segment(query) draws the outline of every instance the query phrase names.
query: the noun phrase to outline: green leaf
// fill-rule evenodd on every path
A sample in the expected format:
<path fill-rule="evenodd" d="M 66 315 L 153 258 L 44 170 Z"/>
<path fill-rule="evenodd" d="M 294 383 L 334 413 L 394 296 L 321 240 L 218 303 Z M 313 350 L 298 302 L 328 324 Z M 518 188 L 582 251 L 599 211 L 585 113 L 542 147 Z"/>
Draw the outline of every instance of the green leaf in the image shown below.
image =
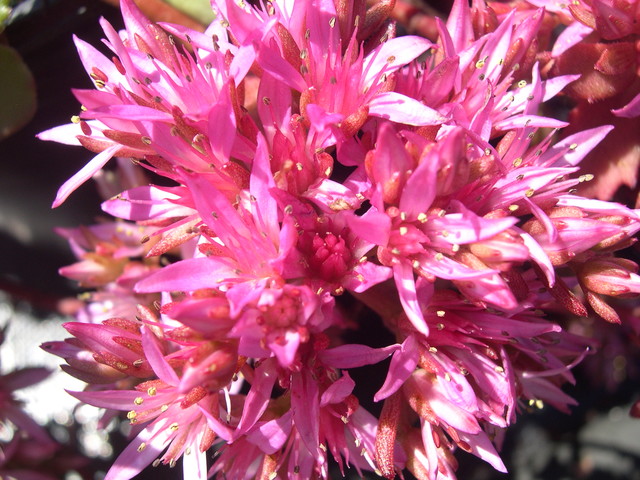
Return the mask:
<path fill-rule="evenodd" d="M 165 2 L 186 14 L 202 24 L 207 25 L 213 21 L 215 17 L 215 15 L 212 9 L 210 0 L 165 0 Z"/>
<path fill-rule="evenodd" d="M 12 48 L 5 45 L 0 45 L 0 140 L 7 137 L 28 123 L 34 115 L 36 110 L 36 92 L 34 79 L 30 71 L 18 53 Z"/>
<path fill-rule="evenodd" d="M 7 0 L 0 0 L 0 33 L 2 33 L 3 32 L 6 25 L 6 23 L 10 15 L 12 10 L 9 5 Z"/>

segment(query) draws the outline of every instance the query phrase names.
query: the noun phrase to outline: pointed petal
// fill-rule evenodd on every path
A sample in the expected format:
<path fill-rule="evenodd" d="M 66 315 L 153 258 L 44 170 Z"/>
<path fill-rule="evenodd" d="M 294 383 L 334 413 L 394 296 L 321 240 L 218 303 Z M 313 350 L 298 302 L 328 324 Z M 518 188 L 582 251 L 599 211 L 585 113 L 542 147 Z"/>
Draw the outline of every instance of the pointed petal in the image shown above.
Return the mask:
<path fill-rule="evenodd" d="M 322 457 L 319 447 L 320 436 L 319 438 L 320 429 L 319 420 L 320 416 L 319 401 L 319 388 L 317 382 L 311 375 L 309 370 L 304 369 L 292 375 L 291 386 L 291 409 L 295 426 L 304 444 L 307 448 L 313 458 L 320 462 L 322 461 Z"/>
<path fill-rule="evenodd" d="M 276 419 L 257 424 L 255 429 L 247 434 L 247 439 L 251 442 L 259 447 L 264 452 L 269 455 L 273 454 L 282 448 L 285 443 L 289 438 L 292 426 L 291 417 L 291 411 L 287 411 L 284 415 Z"/>
<path fill-rule="evenodd" d="M 423 315 L 420 302 L 418 300 L 414 275 L 413 268 L 409 263 L 403 262 L 393 265 L 394 277 L 401 303 L 407 316 L 415 328 L 426 336 L 430 333 Z"/>
<path fill-rule="evenodd" d="M 115 197 L 102 203 L 102 210 L 116 217 L 132 221 L 147 220 L 155 218 L 170 218 L 187 216 L 193 214 L 194 210 L 172 202 L 170 201 L 180 199 L 179 193 L 172 192 L 171 189 L 153 186 L 140 186 L 126 191 Z"/>
<path fill-rule="evenodd" d="M 204 288 L 212 288 L 216 286 L 223 280 L 232 279 L 236 277 L 233 264 L 220 257 L 198 257 L 184 260 L 168 265 L 137 283 L 134 290 L 139 293 L 151 293 L 165 291 L 192 291 Z"/>
<path fill-rule="evenodd" d="M 546 159 L 561 155 L 562 160 L 572 166 L 578 165 L 585 156 L 603 140 L 614 127 L 609 125 L 605 125 L 598 127 L 581 131 L 558 142 L 541 155 L 540 162 L 546 161 Z"/>
<path fill-rule="evenodd" d="M 370 86 L 380 75 L 380 71 L 388 74 L 402 67 L 417 58 L 423 53 L 435 45 L 425 38 L 409 35 L 404 35 L 387 41 L 374 50 L 364 59 L 363 70 L 365 74 L 363 81 L 363 85 Z"/>
<path fill-rule="evenodd" d="M 125 411 L 131 410 L 135 405 L 133 400 L 140 396 L 140 392 L 133 390 L 104 390 L 100 391 L 86 391 L 80 392 L 66 391 L 71 395 L 84 403 L 97 407 Z"/>
<path fill-rule="evenodd" d="M 347 344 L 321 351 L 318 355 L 319 360 L 326 365 L 334 368 L 343 369 L 355 368 L 367 365 L 372 365 L 380 362 L 392 355 L 401 346 L 396 344 L 381 348 L 376 349 L 365 345 L 353 344 Z"/>
<path fill-rule="evenodd" d="M 119 145 L 115 145 L 106 149 L 97 155 L 79 171 L 63 184 L 59 189 L 52 205 L 53 208 L 57 207 L 63 203 L 68 197 L 73 192 L 90 178 L 106 164 L 116 153 L 120 147 Z"/>
<path fill-rule="evenodd" d="M 164 449 L 170 441 L 171 436 L 176 434 L 169 427 L 169 421 L 165 419 L 159 422 L 155 422 L 143 430 L 123 451 L 115 461 L 103 480 L 130 480 L 144 470 Z M 144 443 L 144 447 L 140 446 Z"/>
<path fill-rule="evenodd" d="M 75 123 L 69 123 L 46 130 L 37 134 L 37 138 L 44 141 L 52 141 L 68 145 L 79 146 L 81 145 L 76 136 L 84 134 L 79 124 Z"/>
<path fill-rule="evenodd" d="M 574 21 L 566 28 L 559 35 L 555 42 L 551 52 L 552 57 L 557 57 L 559 56 L 573 46 L 577 44 L 593 32 L 593 29 L 585 25 L 578 21 Z"/>
<path fill-rule="evenodd" d="M 385 92 L 377 95 L 372 99 L 369 105 L 369 114 L 375 116 L 383 118 L 399 123 L 417 126 L 438 125 L 446 122 L 447 118 L 440 114 L 440 113 L 417 100 L 396 92 Z"/>
<path fill-rule="evenodd" d="M 455 43 L 454 47 L 456 52 L 464 50 L 474 40 L 474 36 L 469 5 L 468 0 L 454 0 L 446 25 L 447 30 Z"/>
<path fill-rule="evenodd" d="M 269 190 L 276 188 L 275 180 L 271 171 L 268 148 L 265 140 L 262 134 L 258 134 L 256 150 L 253 162 L 250 180 L 250 191 L 256 201 L 251 203 L 251 208 L 256 226 L 272 240 L 277 239 L 279 235 L 278 216 L 278 209 L 276 200 Z"/>
<path fill-rule="evenodd" d="M 342 371 L 343 376 L 329 386 L 322 394 L 320 401 L 320 407 L 326 406 L 326 405 L 339 403 L 345 400 L 352 392 L 355 386 L 355 382 L 352 380 L 347 371 Z"/>
<path fill-rule="evenodd" d="M 142 337 L 142 343 L 145 354 L 154 372 L 161 380 L 170 385 L 178 385 L 180 381 L 174 369 L 169 365 L 161 351 L 159 346 L 157 337 L 153 334 L 148 326 L 144 325 L 141 327 Z"/>
<path fill-rule="evenodd" d="M 234 433 L 234 437 L 239 437 L 244 434 L 255 425 L 265 411 L 269 403 L 276 376 L 273 360 L 265 360 L 254 372 L 253 382 L 244 402 L 242 415 Z"/>
<path fill-rule="evenodd" d="M 620 117 L 628 118 L 632 118 L 636 117 L 640 115 L 640 94 L 638 94 L 626 105 L 619 109 L 615 109 L 611 112 Z"/>
<path fill-rule="evenodd" d="M 306 90 L 307 86 L 301 74 L 288 62 L 284 59 L 280 53 L 268 48 L 261 48 L 258 53 L 257 58 L 258 64 L 266 71 L 277 80 L 283 83 L 289 87 L 299 92 Z"/>
<path fill-rule="evenodd" d="M 207 453 L 199 451 L 199 449 L 195 449 L 195 451 L 192 450 L 190 454 L 186 454 L 182 456 L 183 466 L 183 479 L 203 480 L 207 480 L 208 476 L 207 463 Z"/>
<path fill-rule="evenodd" d="M 471 448 L 471 452 L 478 457 L 490 464 L 494 468 L 500 472 L 507 473 L 507 470 L 494 446 L 489 439 L 486 433 L 482 431 L 476 434 L 469 434 L 460 430 L 458 434 L 461 440 L 465 441 Z"/>
<path fill-rule="evenodd" d="M 401 388 L 402 385 L 416 368 L 419 355 L 418 344 L 414 335 L 409 335 L 402 344 L 400 349 L 394 352 L 384 384 L 374 396 L 374 401 L 378 402 L 390 396 Z"/>

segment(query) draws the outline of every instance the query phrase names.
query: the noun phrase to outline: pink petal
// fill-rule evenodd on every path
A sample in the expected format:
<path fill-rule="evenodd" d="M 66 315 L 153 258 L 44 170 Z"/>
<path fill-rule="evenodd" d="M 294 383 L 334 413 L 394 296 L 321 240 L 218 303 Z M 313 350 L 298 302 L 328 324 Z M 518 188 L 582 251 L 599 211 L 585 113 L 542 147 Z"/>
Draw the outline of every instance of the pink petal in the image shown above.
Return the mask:
<path fill-rule="evenodd" d="M 140 396 L 140 392 L 131 390 L 103 390 L 101 391 L 86 391 L 80 392 L 66 391 L 71 395 L 78 399 L 84 403 L 97 407 L 125 411 L 131 411 L 135 405 L 134 400 Z"/>
<path fill-rule="evenodd" d="M 281 366 L 288 368 L 294 360 L 300 343 L 300 334 L 296 331 L 287 330 L 284 336 L 284 342 L 280 335 L 272 340 L 267 337 L 267 346 L 276 356 Z"/>
<path fill-rule="evenodd" d="M 304 369 L 292 375 L 291 384 L 291 409 L 295 426 L 304 444 L 307 448 L 313 458 L 322 463 L 322 455 L 319 448 L 319 439 L 320 426 L 318 421 L 319 417 L 319 388 L 317 382 L 312 376 L 309 370 Z"/>
<path fill-rule="evenodd" d="M 261 48 L 258 53 L 257 60 L 258 64 L 266 71 L 277 80 L 291 88 L 300 92 L 306 90 L 307 86 L 302 76 L 280 53 L 278 49 L 273 50 L 269 48 Z"/>
<path fill-rule="evenodd" d="M 76 136 L 84 134 L 79 124 L 75 123 L 70 123 L 55 127 L 37 134 L 37 138 L 44 141 L 52 141 L 68 145 L 79 146 L 81 145 Z"/>
<path fill-rule="evenodd" d="M 217 103 L 210 108 L 208 116 L 208 136 L 212 152 L 219 161 L 226 163 L 231 156 L 232 148 L 236 138 L 236 117 L 232 107 L 230 95 L 226 94 L 229 88 L 227 83 L 220 88 L 223 94 L 219 95 Z"/>
<path fill-rule="evenodd" d="M 153 334 L 148 326 L 144 325 L 141 327 L 142 337 L 142 344 L 146 357 L 150 364 L 154 372 L 161 380 L 170 385 L 178 385 L 180 380 L 172 367 L 169 365 L 161 351 L 159 346 L 157 337 Z"/>
<path fill-rule="evenodd" d="M 341 377 L 330 385 L 322 394 L 320 401 L 320 408 L 330 404 L 336 404 L 345 400 L 352 392 L 355 386 L 355 382 L 352 380 L 347 371 L 343 371 Z"/>
<path fill-rule="evenodd" d="M 617 116 L 627 118 L 632 118 L 636 117 L 640 115 L 640 94 L 638 94 L 626 105 L 619 109 L 615 109 L 611 111 Z"/>
<path fill-rule="evenodd" d="M 371 86 L 375 80 L 379 77 L 381 72 L 388 74 L 395 71 L 414 60 L 426 51 L 435 45 L 425 38 L 409 35 L 405 35 L 388 40 L 374 50 L 364 59 L 363 70 L 365 73 L 363 80 L 364 86 Z"/>
<path fill-rule="evenodd" d="M 108 148 L 97 155 L 79 171 L 63 184 L 59 189 L 52 205 L 52 209 L 60 205 L 67 199 L 69 195 L 90 178 L 106 164 L 116 153 L 120 147 L 119 145 L 115 145 Z"/>
<path fill-rule="evenodd" d="M 454 87 L 455 80 L 459 73 L 459 64 L 460 60 L 458 56 L 446 58 L 436 66 L 429 72 L 425 82 L 429 85 L 429 89 L 425 90 L 424 97 L 424 103 L 428 105 L 432 105 L 436 106 L 448 98 Z"/>
<path fill-rule="evenodd" d="M 353 270 L 353 275 L 342 281 L 345 289 L 358 293 L 362 293 L 374 285 L 384 282 L 393 276 L 393 272 L 391 268 L 373 263 L 374 262 L 368 262 L 359 263 Z"/>
<path fill-rule="evenodd" d="M 126 191 L 115 197 L 102 203 L 102 210 L 116 217 L 133 221 L 147 220 L 155 218 L 167 218 L 188 216 L 194 213 L 193 209 L 170 202 L 180 198 L 180 194 L 172 192 L 170 188 L 165 188 L 153 186 L 140 186 Z"/>
<path fill-rule="evenodd" d="M 459 52 L 465 49 L 474 39 L 474 34 L 471 19 L 471 13 L 469 8 L 469 4 L 467 0 L 454 0 L 453 4 L 450 11 L 446 25 L 446 29 L 455 43 L 454 47 L 455 51 Z"/>
<path fill-rule="evenodd" d="M 445 392 L 443 384 L 446 380 L 438 376 L 436 380 L 430 381 L 431 387 L 431 391 L 428 397 L 430 407 L 438 417 L 445 421 L 448 425 L 461 432 L 466 432 L 474 434 L 482 431 L 473 413 L 457 404 L 458 399 L 452 398 L 448 398 Z"/>
<path fill-rule="evenodd" d="M 451 201 L 452 208 L 460 212 L 448 214 L 441 218 L 440 217 L 431 219 L 427 222 L 427 231 L 434 236 L 439 232 L 446 231 L 449 233 L 446 237 L 439 235 L 437 240 L 451 244 L 466 244 L 486 240 L 508 229 L 517 223 L 518 219 L 514 217 L 509 217 L 490 219 L 481 217 L 465 207 L 462 203 L 456 200 Z"/>
<path fill-rule="evenodd" d="M 400 210 L 407 213 L 412 219 L 416 219 L 418 215 L 427 211 L 431 206 L 436 195 L 437 188 L 436 181 L 439 164 L 438 157 L 440 153 L 440 149 L 434 148 L 421 158 L 420 163 L 408 179 L 402 191 L 399 206 Z M 447 145 L 454 137 L 459 138 L 461 134 L 461 129 L 457 129 L 445 138 Z"/>
<path fill-rule="evenodd" d="M 562 128 L 567 126 L 569 123 L 551 118 L 534 115 L 517 115 L 501 121 L 495 122 L 493 127 L 498 130 L 508 130 L 529 127 Z"/>
<path fill-rule="evenodd" d="M 321 351 L 318 355 L 319 360 L 324 364 L 333 368 L 344 369 L 355 368 L 367 365 L 372 365 L 380 362 L 387 358 L 401 346 L 397 344 L 377 349 L 363 345 L 355 344 L 347 344 Z"/>
<path fill-rule="evenodd" d="M 551 52 L 552 57 L 558 57 L 570 48 L 579 43 L 591 33 L 593 32 L 593 29 L 577 21 L 576 20 L 561 32 L 555 42 Z"/>
<path fill-rule="evenodd" d="M 73 39 L 84 67 L 87 73 L 91 74 L 94 67 L 98 69 L 108 77 L 108 82 L 118 84 L 124 81 L 124 76 L 118 71 L 112 61 L 111 61 L 97 49 L 90 44 L 80 39 L 74 35 Z"/>
<path fill-rule="evenodd" d="M 271 142 L 277 129 L 281 126 L 286 125 L 291 114 L 291 90 L 281 82 L 277 80 L 270 75 L 265 73 L 260 80 L 258 92 L 258 99 L 268 98 L 270 100 L 269 105 L 263 101 L 257 101 L 257 110 L 266 136 Z"/>
<path fill-rule="evenodd" d="M 481 431 L 476 434 L 470 434 L 463 431 L 459 431 L 458 434 L 461 440 L 465 441 L 471 448 L 471 452 L 475 455 L 488 463 L 500 472 L 507 473 L 507 470 L 495 448 L 485 432 Z"/>
<path fill-rule="evenodd" d="M 546 162 L 549 158 L 553 158 L 561 155 L 562 161 L 572 166 L 578 165 L 585 156 L 603 140 L 606 136 L 614 127 L 609 125 L 606 125 L 581 131 L 558 142 L 541 155 L 540 162 Z"/>
<path fill-rule="evenodd" d="M 28 367 L 13 371 L 5 375 L 0 377 L 0 381 L 4 390 L 9 391 L 17 390 L 31 386 L 40 382 L 47 378 L 53 371 L 43 367 Z"/>
<path fill-rule="evenodd" d="M 252 443 L 256 445 L 265 453 L 269 455 L 273 454 L 280 450 L 290 436 L 292 426 L 291 417 L 291 411 L 287 411 L 284 415 L 276 419 L 264 422 L 260 422 L 257 427 L 247 434 L 247 439 Z"/>
<path fill-rule="evenodd" d="M 528 249 L 531 257 L 543 271 L 550 286 L 553 286 L 555 282 L 555 269 L 552 264 L 551 261 L 545 251 L 533 237 L 524 231 L 519 231 L 520 236 Z"/>
<path fill-rule="evenodd" d="M 399 297 L 405 313 L 417 331 L 423 333 L 426 337 L 430 333 L 422 312 L 422 306 L 418 299 L 416 288 L 415 279 L 412 265 L 406 262 L 401 262 L 393 266 L 394 278 L 396 286 L 398 291 Z"/>
<path fill-rule="evenodd" d="M 104 480 L 130 480 L 144 470 L 164 449 L 175 434 L 169 427 L 169 419 L 164 419 L 161 421 L 153 423 L 142 431 L 123 451 L 114 462 L 104 478 Z M 140 446 L 143 442 L 146 445 L 141 451 Z"/>
<path fill-rule="evenodd" d="M 385 246 L 388 244 L 391 226 L 391 221 L 388 215 L 377 211 L 371 208 L 364 216 L 357 216 L 348 211 L 348 224 L 351 230 L 362 239 L 377 245 Z"/>
<path fill-rule="evenodd" d="M 218 411 L 215 416 L 209 411 L 198 405 L 198 407 L 207 420 L 208 425 L 219 437 L 228 442 L 232 441 L 233 434 L 231 430 L 228 426 L 224 424 L 220 421 Z"/>
<path fill-rule="evenodd" d="M 472 281 L 456 282 L 457 286 L 464 294 L 470 298 L 489 303 L 495 307 L 505 311 L 514 310 L 519 304 L 510 288 L 498 272 L 492 271 L 485 271 L 483 275 L 477 277 Z"/>
<path fill-rule="evenodd" d="M 277 376 L 275 366 L 273 360 L 265 360 L 255 370 L 251 387 L 245 399 L 241 418 L 234 433 L 234 438 L 239 438 L 252 428 L 261 417 L 265 411 L 269 404 L 273 387 Z"/>
<path fill-rule="evenodd" d="M 254 220 L 259 230 L 267 235 L 270 239 L 274 240 L 278 238 L 280 228 L 278 224 L 278 208 L 276 200 L 269 191 L 277 187 L 271 170 L 268 147 L 262 134 L 258 134 L 256 150 L 253 162 L 250 178 L 250 191 L 256 201 L 251 203 L 251 208 Z"/>
<path fill-rule="evenodd" d="M 198 449 L 194 449 L 190 454 L 182 456 L 183 468 L 183 479 L 207 480 L 208 476 L 207 461 L 207 452 L 202 452 Z"/>
<path fill-rule="evenodd" d="M 383 385 L 374 397 L 374 401 L 378 402 L 390 396 L 400 389 L 400 388 L 413 372 L 417 365 L 419 355 L 418 344 L 414 335 L 409 335 L 402 344 L 400 349 L 395 351 L 392 357 L 387 376 Z"/>
<path fill-rule="evenodd" d="M 173 122 L 173 116 L 169 113 L 153 108 L 137 105 L 106 105 L 82 112 L 82 118 L 88 118 L 111 119 L 130 121 Z"/>
<path fill-rule="evenodd" d="M 440 113 L 417 100 L 396 92 L 384 92 L 376 95 L 371 101 L 369 105 L 369 114 L 399 123 L 417 126 L 434 125 L 438 125 L 446 122 L 447 118 L 440 114 Z"/>
<path fill-rule="evenodd" d="M 136 284 L 135 289 L 136 293 L 151 293 L 165 291 L 192 291 L 204 288 L 214 288 L 223 280 L 236 278 L 235 267 L 231 262 L 219 257 L 200 257 L 180 261 L 166 266 Z"/>

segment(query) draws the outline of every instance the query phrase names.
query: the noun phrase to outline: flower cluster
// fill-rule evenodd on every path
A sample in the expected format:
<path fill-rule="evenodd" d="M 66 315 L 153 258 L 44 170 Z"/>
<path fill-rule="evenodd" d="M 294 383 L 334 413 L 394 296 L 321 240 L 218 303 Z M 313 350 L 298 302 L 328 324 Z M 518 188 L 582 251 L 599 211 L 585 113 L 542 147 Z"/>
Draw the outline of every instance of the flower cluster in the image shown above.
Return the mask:
<path fill-rule="evenodd" d="M 433 19 L 436 37 L 398 36 L 391 16 L 395 2 L 335 1 L 212 2 L 217 19 L 203 32 L 147 20 L 131 0 L 122 0 L 123 32 L 102 21 L 108 55 L 76 38 L 79 55 L 96 89 L 73 91 L 83 107 L 70 123 L 39 134 L 42 139 L 83 146 L 97 155 L 59 189 L 56 207 L 83 183 L 96 175 L 108 197 L 101 206 L 114 220 L 60 232 L 70 241 L 79 262 L 60 271 L 91 290 L 77 321 L 65 324 L 72 338 L 45 346 L 66 361 L 65 370 L 88 383 L 86 390 L 72 394 L 85 403 L 125 413 L 134 436 L 107 474 L 107 480 L 129 480 L 149 465 L 182 463 L 185 478 L 329 478 L 330 464 L 393 478 L 406 469 L 419 479 L 455 479 L 457 448 L 472 453 L 501 471 L 507 471 L 497 452 L 502 434 L 521 412 L 546 403 L 566 412 L 574 402 L 560 387 L 575 380 L 570 370 L 595 348 L 594 341 L 566 330 L 564 318 L 598 316 L 611 323 L 621 323 L 614 299 L 640 294 L 638 266 L 620 252 L 633 244 L 640 225 L 640 212 L 618 203 L 581 196 L 579 188 L 594 177 L 577 166 L 614 128 L 603 124 L 562 134 L 568 123 L 546 113 L 549 100 L 579 88 L 582 73 L 551 67 L 549 23 L 567 15 L 522 3 L 517 7 L 456 0 L 447 20 Z M 614 7 L 629 15 L 624 0 L 604 9 L 602 0 L 569 7 L 580 23 L 566 28 L 576 36 L 595 28 L 605 37 L 634 34 L 602 14 Z M 373 399 L 356 396 L 353 369 L 387 360 Z M 553 48 L 556 54 L 581 40 L 562 34 Z M 385 347 L 366 343 L 371 336 L 390 339 Z M 377 418 L 366 407 L 372 400 L 383 405 Z M 113 171 L 102 170 L 113 158 L 118 162 Z"/>

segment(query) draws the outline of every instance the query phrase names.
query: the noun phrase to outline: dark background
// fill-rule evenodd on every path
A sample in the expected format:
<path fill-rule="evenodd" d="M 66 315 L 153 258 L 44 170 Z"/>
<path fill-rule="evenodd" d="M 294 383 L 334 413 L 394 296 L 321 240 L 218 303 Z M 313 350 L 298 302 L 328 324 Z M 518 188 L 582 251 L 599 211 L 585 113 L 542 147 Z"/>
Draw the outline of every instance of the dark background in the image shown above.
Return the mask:
<path fill-rule="evenodd" d="M 60 298 L 73 293 L 72 285 L 59 277 L 57 269 L 73 261 L 66 242 L 58 237 L 52 230 L 58 226 L 77 226 L 84 223 L 93 223 L 99 212 L 100 199 L 90 181 L 75 192 L 68 202 L 54 210 L 50 207 L 59 186 L 91 159 L 93 154 L 81 148 L 41 141 L 35 137 L 39 132 L 70 121 L 71 116 L 79 112 L 79 104 L 71 93 L 70 88 L 91 88 L 92 86 L 79 60 L 72 38 L 73 34 L 97 46 L 102 36 L 97 20 L 103 15 L 118 27 L 122 22 L 119 13 L 116 9 L 98 0 L 52 0 L 36 4 L 29 14 L 12 22 L 4 32 L 3 40 L 18 51 L 34 76 L 37 90 L 38 108 L 32 121 L 16 133 L 0 142 L 0 288 L 45 310 L 54 308 Z M 16 227 L 22 234 L 12 234 Z"/>

